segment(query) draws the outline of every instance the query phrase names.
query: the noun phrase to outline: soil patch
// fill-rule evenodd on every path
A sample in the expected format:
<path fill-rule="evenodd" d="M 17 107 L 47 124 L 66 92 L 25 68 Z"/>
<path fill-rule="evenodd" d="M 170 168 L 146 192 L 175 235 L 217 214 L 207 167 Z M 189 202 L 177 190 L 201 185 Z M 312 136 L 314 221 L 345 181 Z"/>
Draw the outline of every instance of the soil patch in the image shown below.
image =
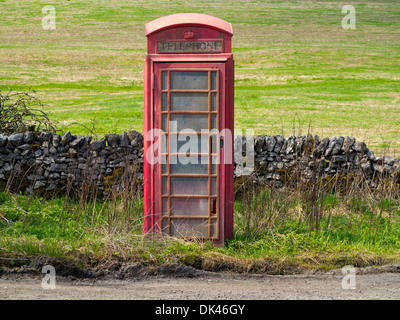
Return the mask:
<path fill-rule="evenodd" d="M 221 259 L 206 257 L 199 257 L 195 260 L 177 258 L 176 262 L 161 265 L 145 262 L 139 262 L 123 261 L 120 259 L 107 261 L 88 268 L 76 266 L 76 264 L 43 255 L 30 259 L 24 258 L 9 260 L 3 260 L 6 258 L 1 258 L 2 264 L 0 267 L 0 276 L 6 275 L 13 276 L 23 275 L 42 276 L 42 268 L 46 265 L 50 265 L 55 268 L 57 277 L 62 277 L 74 280 L 83 279 L 106 280 L 110 280 L 114 279 L 118 280 L 141 279 L 156 277 L 161 278 L 194 278 L 227 275 L 233 276 L 276 275 L 317 274 L 341 274 L 341 269 L 337 269 L 328 271 L 324 271 L 317 269 L 308 269 L 295 264 L 284 264 L 280 261 L 273 259 L 260 259 L 248 264 L 241 264 L 237 261 L 219 257 Z M 392 264 L 378 267 L 369 266 L 365 268 L 356 268 L 358 274 L 379 273 L 400 273 L 400 264 Z"/>

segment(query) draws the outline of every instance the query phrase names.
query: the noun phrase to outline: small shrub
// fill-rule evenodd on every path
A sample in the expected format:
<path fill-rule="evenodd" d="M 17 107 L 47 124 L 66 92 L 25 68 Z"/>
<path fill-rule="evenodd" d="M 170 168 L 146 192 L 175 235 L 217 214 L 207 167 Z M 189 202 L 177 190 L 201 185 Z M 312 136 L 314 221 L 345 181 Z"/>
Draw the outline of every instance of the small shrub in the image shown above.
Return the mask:
<path fill-rule="evenodd" d="M 44 106 L 38 98 L 34 96 L 35 90 L 21 91 L 13 91 L 7 87 L 2 86 L 0 92 L 0 133 L 12 134 L 18 132 L 41 130 L 55 132 L 56 130 L 54 125 L 50 120 L 47 114 L 40 109 Z"/>

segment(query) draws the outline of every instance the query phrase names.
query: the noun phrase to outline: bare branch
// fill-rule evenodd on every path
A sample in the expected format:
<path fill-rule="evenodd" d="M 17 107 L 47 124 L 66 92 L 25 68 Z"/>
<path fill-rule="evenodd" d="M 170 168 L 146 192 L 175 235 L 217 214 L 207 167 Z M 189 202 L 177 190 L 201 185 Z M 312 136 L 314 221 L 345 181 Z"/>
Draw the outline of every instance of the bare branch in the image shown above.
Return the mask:
<path fill-rule="evenodd" d="M 38 98 L 33 95 L 35 91 L 30 89 L 27 91 L 12 91 L 8 86 L 0 86 L 0 132 L 10 134 L 18 132 L 31 131 L 38 131 L 42 130 L 55 133 L 56 131 L 55 125 L 44 111 L 40 110 L 44 105 Z M 6 90 L 1 91 L 2 87 Z"/>

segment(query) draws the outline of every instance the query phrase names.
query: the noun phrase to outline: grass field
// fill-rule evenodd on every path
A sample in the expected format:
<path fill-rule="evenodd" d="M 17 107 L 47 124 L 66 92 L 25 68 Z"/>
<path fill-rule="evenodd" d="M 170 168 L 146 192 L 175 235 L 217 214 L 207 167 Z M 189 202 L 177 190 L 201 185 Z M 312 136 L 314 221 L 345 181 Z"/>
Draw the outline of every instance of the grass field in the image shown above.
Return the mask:
<path fill-rule="evenodd" d="M 301 193 L 280 194 L 267 189 L 235 203 L 235 225 L 233 238 L 222 247 L 217 247 L 209 243 L 187 242 L 172 238 L 153 238 L 143 236 L 143 200 L 131 198 L 130 211 L 124 210 L 128 197 L 114 201 L 84 204 L 60 197 L 46 201 L 40 198 L 12 195 L 0 192 L 0 253 L 0 267 L 5 264 L 18 267 L 37 256 L 45 255 L 86 268 L 94 268 L 124 261 L 141 262 L 151 266 L 180 262 L 204 270 L 249 273 L 287 274 L 315 270 L 328 270 L 350 264 L 356 267 L 376 266 L 399 262 L 400 246 L 400 201 L 392 198 L 373 199 L 370 195 L 366 198 L 360 195 L 346 196 L 321 194 L 316 204 L 310 205 Z M 316 209 L 320 211 L 318 223 L 312 212 Z"/>
<path fill-rule="evenodd" d="M 399 69 L 400 47 L 400 2 L 396 0 L 376 1 L 249 1 L 149 1 L 139 0 L 131 2 L 114 1 L 62 1 L 54 4 L 56 11 L 56 30 L 42 29 L 42 7 L 48 2 L 3 0 L 0 3 L 0 84 L 16 89 L 32 87 L 47 106 L 46 111 L 65 128 L 76 134 L 87 134 L 88 130 L 76 123 L 80 123 L 102 135 L 113 131 L 120 132 L 131 129 L 143 131 L 143 68 L 146 44 L 144 23 L 165 15 L 182 12 L 206 13 L 231 22 L 234 30 L 233 49 L 235 61 L 235 129 L 254 128 L 256 133 L 289 135 L 307 132 L 310 125 L 312 134 L 324 136 L 351 135 L 366 142 L 377 154 L 387 148 L 393 153 L 400 148 L 400 76 Z M 353 4 L 356 10 L 356 30 L 344 30 L 341 23 L 343 16 L 341 9 L 345 4 Z"/>

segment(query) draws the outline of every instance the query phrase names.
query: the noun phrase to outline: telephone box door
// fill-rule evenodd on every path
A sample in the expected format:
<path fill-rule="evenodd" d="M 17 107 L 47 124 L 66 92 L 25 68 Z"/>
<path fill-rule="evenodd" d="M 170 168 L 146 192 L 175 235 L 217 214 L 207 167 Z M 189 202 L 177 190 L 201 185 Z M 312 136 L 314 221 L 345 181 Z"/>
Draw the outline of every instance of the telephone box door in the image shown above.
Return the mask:
<path fill-rule="evenodd" d="M 224 150 L 223 141 L 219 134 L 224 123 L 225 105 L 225 63 L 184 63 L 175 62 L 171 63 L 154 63 L 154 128 L 162 130 L 163 136 L 159 151 L 162 155 L 159 162 L 154 168 L 155 223 L 156 227 L 162 234 L 181 237 L 193 237 L 218 241 L 223 235 L 224 216 L 220 213 L 224 203 L 224 171 L 223 158 Z"/>

